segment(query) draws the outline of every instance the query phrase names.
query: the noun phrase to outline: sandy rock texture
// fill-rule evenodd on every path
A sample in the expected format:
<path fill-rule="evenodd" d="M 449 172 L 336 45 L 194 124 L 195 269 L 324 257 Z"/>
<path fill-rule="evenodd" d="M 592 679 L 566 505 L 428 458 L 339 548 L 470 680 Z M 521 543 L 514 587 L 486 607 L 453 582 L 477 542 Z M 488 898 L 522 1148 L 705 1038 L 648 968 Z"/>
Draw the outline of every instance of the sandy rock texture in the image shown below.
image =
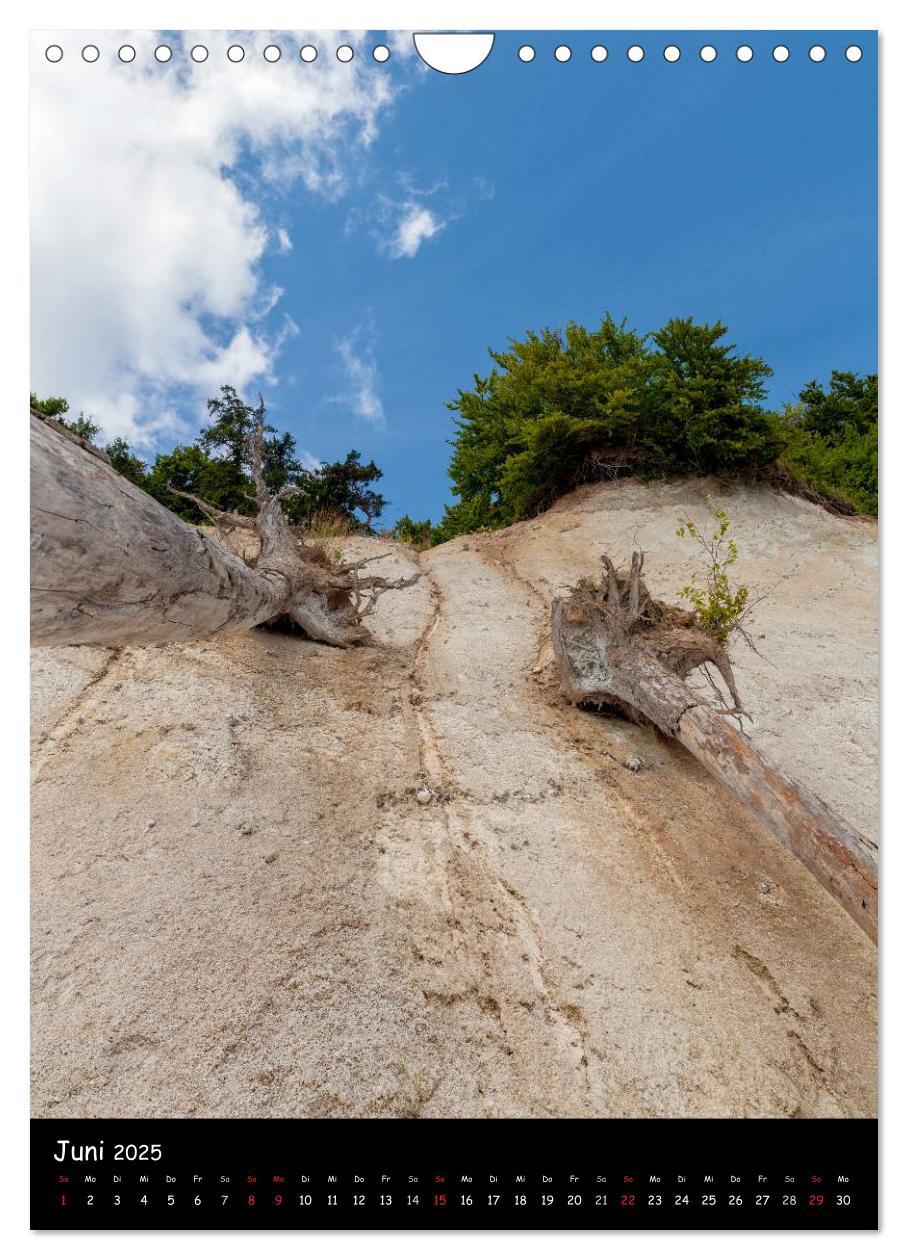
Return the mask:
<path fill-rule="evenodd" d="M 692 549 L 673 533 L 679 514 L 705 522 L 709 492 L 729 510 L 746 580 L 768 590 L 755 624 L 761 656 L 737 653 L 740 688 L 754 716 L 753 738 L 868 835 L 876 819 L 876 544 L 874 527 L 762 489 L 727 492 L 708 482 L 587 487 L 562 500 L 546 515 L 497 534 L 460 539 L 421 555 L 380 539 L 344 543 L 349 555 L 393 551 L 375 569 L 391 577 L 422 567 L 424 580 L 379 602 L 373 647 L 345 652 L 261 630 L 177 648 L 37 650 L 34 655 L 33 924 L 34 1115 L 515 1116 L 875 1115 L 876 951 L 848 917 L 757 820 L 686 755 L 650 731 L 565 707 L 553 684 L 547 633 L 550 599 L 609 552 L 617 559 L 642 544 L 653 594 L 671 599 L 691 573 Z"/>

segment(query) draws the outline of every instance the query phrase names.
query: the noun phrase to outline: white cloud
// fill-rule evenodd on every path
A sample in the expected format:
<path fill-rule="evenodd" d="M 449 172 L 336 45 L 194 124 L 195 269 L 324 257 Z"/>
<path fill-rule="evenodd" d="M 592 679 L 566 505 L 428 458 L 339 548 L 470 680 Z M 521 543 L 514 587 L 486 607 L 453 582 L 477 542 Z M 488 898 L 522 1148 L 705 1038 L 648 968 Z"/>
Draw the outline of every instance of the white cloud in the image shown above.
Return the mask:
<path fill-rule="evenodd" d="M 400 214 L 394 233 L 386 245 L 387 251 L 394 258 L 413 257 L 423 243 L 436 235 L 445 225 L 430 208 L 412 201 L 406 203 L 401 207 Z"/>
<path fill-rule="evenodd" d="M 378 392 L 378 370 L 374 355 L 374 335 L 368 330 L 357 328 L 349 335 L 340 339 L 337 345 L 346 376 L 346 389 L 331 400 L 348 406 L 358 418 L 380 428 L 384 426 L 385 416 L 383 405 Z"/>
<path fill-rule="evenodd" d="M 389 31 L 385 32 L 385 41 L 396 58 L 414 58 L 420 61 L 420 66 L 424 65 L 417 55 L 413 35 L 413 31 L 404 29 Z"/>
<path fill-rule="evenodd" d="M 263 322 L 281 296 L 262 282 L 259 264 L 273 234 L 254 195 L 261 183 L 300 180 L 314 195 L 341 197 L 394 93 L 390 80 L 361 58 L 346 66 L 327 56 L 301 71 L 297 51 L 302 42 L 330 43 L 326 36 L 255 35 L 256 43 L 275 42 L 286 50 L 280 62 L 272 65 L 249 53 L 239 66 L 226 59 L 226 46 L 250 38 L 217 31 L 172 39 L 175 54 L 167 66 L 155 62 L 152 49 L 161 41 L 153 32 L 111 33 L 78 33 L 78 43 L 96 42 L 103 56 L 92 66 L 80 60 L 72 34 L 57 37 L 67 54 L 54 66 L 43 58 L 48 32 L 34 36 L 31 115 L 32 387 L 40 394 L 63 394 L 102 423 L 107 436 L 123 435 L 146 448 L 181 431 L 175 408 L 178 390 L 203 394 L 228 381 L 241 390 L 272 374 L 279 343 L 295 329 L 287 321 L 275 331 Z M 192 63 L 181 39 L 209 47 L 209 58 L 199 66 Z M 116 60 L 116 48 L 131 43 L 139 55 L 127 66 Z M 279 249 L 292 246 L 285 229 L 276 229 Z M 258 167 L 257 182 L 246 178 L 251 157 Z"/>
<path fill-rule="evenodd" d="M 293 247 L 292 241 L 286 229 L 282 227 L 278 227 L 276 231 L 276 236 L 279 250 L 283 253 L 290 252 Z"/>

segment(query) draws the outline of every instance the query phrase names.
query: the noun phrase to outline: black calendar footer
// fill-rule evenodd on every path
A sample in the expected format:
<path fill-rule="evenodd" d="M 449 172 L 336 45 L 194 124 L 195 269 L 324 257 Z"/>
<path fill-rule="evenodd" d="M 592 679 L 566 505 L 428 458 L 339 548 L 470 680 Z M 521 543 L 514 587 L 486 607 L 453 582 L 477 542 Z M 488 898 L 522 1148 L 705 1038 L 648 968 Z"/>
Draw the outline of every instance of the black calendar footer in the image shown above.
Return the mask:
<path fill-rule="evenodd" d="M 33 1229 L 735 1229 L 875 1229 L 877 1225 L 877 1121 L 871 1120 L 56 1120 L 31 1121 L 31 1220 Z"/>

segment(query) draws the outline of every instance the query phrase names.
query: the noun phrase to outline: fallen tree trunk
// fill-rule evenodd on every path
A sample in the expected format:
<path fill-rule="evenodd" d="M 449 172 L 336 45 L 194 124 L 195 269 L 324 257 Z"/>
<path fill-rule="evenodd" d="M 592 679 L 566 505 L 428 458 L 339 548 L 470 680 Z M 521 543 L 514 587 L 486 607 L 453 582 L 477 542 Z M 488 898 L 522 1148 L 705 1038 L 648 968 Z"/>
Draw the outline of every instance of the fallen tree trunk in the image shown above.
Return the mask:
<path fill-rule="evenodd" d="M 552 614 L 553 645 L 564 696 L 575 704 L 612 708 L 635 720 L 646 720 L 686 747 L 707 769 L 754 809 L 875 942 L 877 938 L 877 856 L 875 846 L 764 756 L 714 708 L 684 682 L 694 668 L 711 662 L 721 672 L 732 700 L 731 714 L 741 709 L 730 661 L 721 645 L 698 627 L 694 615 L 652 599 L 642 581 L 643 554 L 635 552 L 629 571 L 618 573 L 607 556 L 602 583 L 583 580 L 569 596 L 556 600 Z"/>
<path fill-rule="evenodd" d="M 361 574 L 361 565 L 335 565 L 318 549 L 299 542 L 279 505 L 295 488 L 269 495 L 261 471 L 261 427 L 250 442 L 258 511 L 254 517 L 222 512 L 196 499 L 192 500 L 217 524 L 256 530 L 262 547 L 254 568 L 197 527 L 187 524 L 115 471 L 103 454 L 58 424 L 33 412 L 31 416 L 31 627 L 33 644 L 117 646 L 191 640 L 250 628 L 288 614 L 310 638 L 342 647 L 369 641 L 362 620 L 383 590 L 411 585 L 419 576 L 393 581 Z"/>

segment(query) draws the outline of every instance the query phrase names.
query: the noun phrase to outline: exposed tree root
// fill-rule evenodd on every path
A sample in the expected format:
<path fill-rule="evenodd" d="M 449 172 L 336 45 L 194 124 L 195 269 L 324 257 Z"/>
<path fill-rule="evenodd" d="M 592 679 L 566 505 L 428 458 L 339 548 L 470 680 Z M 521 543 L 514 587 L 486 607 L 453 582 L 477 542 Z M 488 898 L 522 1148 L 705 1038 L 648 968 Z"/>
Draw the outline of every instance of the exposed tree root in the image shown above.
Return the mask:
<path fill-rule="evenodd" d="M 364 573 L 368 560 L 335 565 L 322 550 L 299 539 L 279 506 L 299 489 L 287 486 L 277 494 L 268 493 L 262 470 L 263 420 L 251 434 L 250 451 L 257 511 L 254 517 L 223 511 L 193 495 L 178 491 L 224 530 L 254 529 L 262 547 L 253 565 L 200 530 L 185 523 L 114 470 L 101 452 L 32 412 L 32 642 L 36 644 L 120 646 L 204 638 L 215 633 L 248 629 L 286 614 L 311 638 L 341 648 L 370 641 L 363 622 L 383 592 L 411 586 L 421 574 L 394 580 Z"/>
<path fill-rule="evenodd" d="M 755 809 L 872 938 L 877 939 L 877 849 L 781 769 L 772 765 L 743 734 L 733 729 L 723 716 L 743 713 L 731 664 L 724 647 L 699 627 L 693 614 L 652 599 L 642 579 L 643 552 L 634 552 L 629 569 L 619 572 L 607 556 L 602 557 L 604 569 L 600 582 L 584 578 L 567 597 L 556 600 L 552 612 L 552 638 L 563 694 L 574 704 L 611 708 L 636 721 L 648 721 L 685 746 L 706 768 Z M 728 689 L 732 706 L 717 711 L 684 682 L 692 671 L 707 664 L 715 665 Z"/>

